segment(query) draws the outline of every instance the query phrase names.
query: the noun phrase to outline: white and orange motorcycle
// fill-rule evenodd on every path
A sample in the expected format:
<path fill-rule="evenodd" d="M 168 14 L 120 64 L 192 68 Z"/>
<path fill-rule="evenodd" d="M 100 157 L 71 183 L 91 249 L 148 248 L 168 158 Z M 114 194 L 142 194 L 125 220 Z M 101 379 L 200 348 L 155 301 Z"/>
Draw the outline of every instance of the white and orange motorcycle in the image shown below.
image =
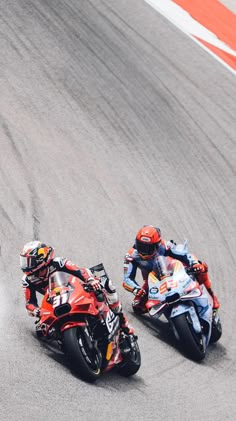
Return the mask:
<path fill-rule="evenodd" d="M 185 354 L 190 358 L 196 361 L 204 359 L 209 342 L 217 342 L 220 338 L 222 333 L 222 329 L 218 311 L 213 311 L 213 300 L 204 285 L 199 285 L 191 271 L 187 273 L 183 264 L 178 260 L 165 256 L 160 256 L 157 260 L 155 270 L 150 273 L 148 279 L 148 299 L 145 304 L 146 309 L 150 316 L 158 318 L 163 314 L 168 321 Z"/>

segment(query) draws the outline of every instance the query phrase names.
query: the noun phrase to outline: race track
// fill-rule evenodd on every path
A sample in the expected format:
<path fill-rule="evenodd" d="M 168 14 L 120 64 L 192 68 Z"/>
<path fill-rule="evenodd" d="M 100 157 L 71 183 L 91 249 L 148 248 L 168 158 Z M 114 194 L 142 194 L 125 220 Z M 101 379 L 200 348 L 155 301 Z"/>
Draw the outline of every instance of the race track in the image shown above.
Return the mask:
<path fill-rule="evenodd" d="M 235 304 L 236 196 L 235 192 L 236 150 L 236 77 L 142 0 L 1 0 L 0 7 L 0 234 L 0 326 L 1 330 L 0 349 L 0 421 L 109 420 L 207 420 L 221 421 L 236 419 L 236 308 Z M 73 375 L 61 356 L 37 341 L 34 335 L 34 321 L 25 313 L 19 265 L 19 252 L 23 243 L 39 238 L 55 247 L 57 255 L 68 257 L 76 263 L 88 267 L 102 261 L 117 286 L 124 308 L 138 335 L 142 356 L 141 370 L 132 379 L 123 379 L 114 372 L 104 375 L 94 386 L 83 382 Z M 191 251 L 208 262 L 214 289 L 220 299 L 223 336 L 218 344 L 210 347 L 205 360 L 197 364 L 184 357 L 163 326 L 156 327 L 134 316 L 131 309 L 132 296 L 122 288 L 123 256 L 132 245 L 136 232 L 144 223 L 161 227 L 164 238 L 181 242 L 187 237 Z"/>

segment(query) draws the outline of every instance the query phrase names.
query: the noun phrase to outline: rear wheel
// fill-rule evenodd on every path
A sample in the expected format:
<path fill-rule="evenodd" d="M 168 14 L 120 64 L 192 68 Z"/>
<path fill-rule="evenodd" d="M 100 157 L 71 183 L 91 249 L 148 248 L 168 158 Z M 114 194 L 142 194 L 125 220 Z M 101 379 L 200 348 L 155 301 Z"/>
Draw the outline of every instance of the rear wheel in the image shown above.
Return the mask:
<path fill-rule="evenodd" d="M 65 351 L 68 358 L 72 366 L 72 367 L 81 378 L 89 382 L 93 382 L 99 377 L 101 373 L 102 357 L 100 351 L 95 347 L 91 337 L 90 336 L 88 331 L 82 328 L 75 327 L 64 331 L 63 335 L 64 339 Z"/>
<path fill-rule="evenodd" d="M 124 358 L 123 362 L 119 364 L 118 369 L 119 374 L 125 377 L 128 377 L 133 375 L 136 374 L 139 369 L 141 365 L 141 356 L 139 347 L 136 339 L 127 337 L 127 342 L 129 347 L 130 345 L 130 350 Z"/>
<path fill-rule="evenodd" d="M 204 343 L 203 335 L 201 333 L 197 334 L 194 329 L 192 323 L 191 319 L 189 318 L 187 313 L 185 313 L 180 315 L 173 318 L 172 321 L 179 337 L 180 342 L 183 349 L 186 355 L 190 358 L 196 361 L 202 360 L 205 356 L 206 349 Z"/>

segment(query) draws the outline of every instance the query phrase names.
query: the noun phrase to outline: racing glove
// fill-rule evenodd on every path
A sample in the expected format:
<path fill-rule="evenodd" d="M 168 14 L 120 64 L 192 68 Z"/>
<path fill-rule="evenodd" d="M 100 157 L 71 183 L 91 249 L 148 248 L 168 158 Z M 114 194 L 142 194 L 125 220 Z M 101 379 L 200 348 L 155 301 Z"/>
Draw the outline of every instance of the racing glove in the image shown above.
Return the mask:
<path fill-rule="evenodd" d="M 87 283 L 88 281 L 89 285 L 91 285 L 94 291 L 100 291 L 102 288 L 102 286 L 99 279 L 97 279 L 90 277 L 89 279 L 88 277 Z"/>
<path fill-rule="evenodd" d="M 146 291 L 142 288 L 134 288 L 133 293 L 136 297 L 141 298 L 145 296 L 146 295 Z"/>
<path fill-rule="evenodd" d="M 37 306 L 34 310 L 30 311 L 28 311 L 29 315 L 33 317 L 39 317 L 40 319 L 40 308 L 38 307 L 37 309 Z"/>
<path fill-rule="evenodd" d="M 198 262 L 194 262 L 191 267 L 191 269 L 190 267 L 191 272 L 196 273 L 204 273 L 206 272 L 206 268 L 200 261 Z"/>

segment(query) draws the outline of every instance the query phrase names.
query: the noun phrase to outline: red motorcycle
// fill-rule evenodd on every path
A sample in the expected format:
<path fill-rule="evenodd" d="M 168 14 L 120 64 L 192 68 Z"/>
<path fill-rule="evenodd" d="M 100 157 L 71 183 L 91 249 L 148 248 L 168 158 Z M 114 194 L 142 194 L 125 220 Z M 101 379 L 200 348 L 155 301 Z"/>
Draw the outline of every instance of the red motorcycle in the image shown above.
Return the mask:
<path fill-rule="evenodd" d="M 54 272 L 49 279 L 49 288 L 42 301 L 40 319 L 38 326 L 38 336 L 53 340 L 57 340 L 62 350 L 68 357 L 74 371 L 83 379 L 87 381 L 92 382 L 99 378 L 102 373 L 116 367 L 120 374 L 127 377 L 133 375 L 139 370 L 141 363 L 141 359 L 140 352 L 137 340 L 137 336 L 125 334 L 120 327 L 120 319 L 118 315 L 114 314 L 109 307 L 104 289 L 98 292 L 94 292 L 89 284 L 84 283 L 78 278 L 63 272 Z M 104 268 L 103 263 L 90 268 L 94 275 L 100 277 L 101 283 L 109 278 Z"/>

